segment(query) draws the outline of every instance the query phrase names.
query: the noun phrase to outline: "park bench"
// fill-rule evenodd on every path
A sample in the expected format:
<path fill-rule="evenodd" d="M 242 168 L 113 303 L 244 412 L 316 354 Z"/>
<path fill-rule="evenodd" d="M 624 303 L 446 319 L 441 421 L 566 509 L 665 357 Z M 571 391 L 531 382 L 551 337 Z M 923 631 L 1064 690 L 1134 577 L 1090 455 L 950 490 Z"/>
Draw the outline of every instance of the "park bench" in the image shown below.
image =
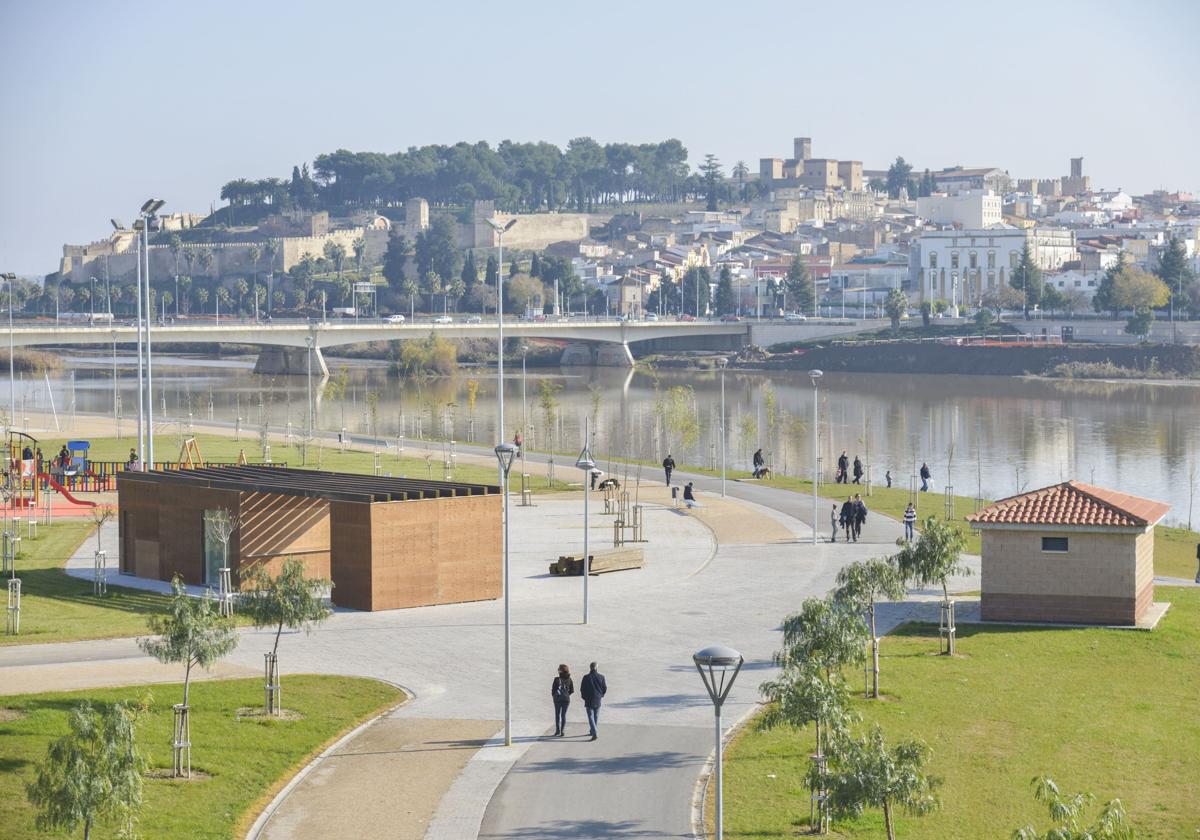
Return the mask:
<path fill-rule="evenodd" d="M 644 552 L 642 548 L 618 548 L 599 552 L 591 552 L 589 566 L 591 575 L 634 569 L 644 568 Z M 583 556 L 563 555 L 549 565 L 550 574 L 565 576 L 581 576 L 583 572 Z"/>

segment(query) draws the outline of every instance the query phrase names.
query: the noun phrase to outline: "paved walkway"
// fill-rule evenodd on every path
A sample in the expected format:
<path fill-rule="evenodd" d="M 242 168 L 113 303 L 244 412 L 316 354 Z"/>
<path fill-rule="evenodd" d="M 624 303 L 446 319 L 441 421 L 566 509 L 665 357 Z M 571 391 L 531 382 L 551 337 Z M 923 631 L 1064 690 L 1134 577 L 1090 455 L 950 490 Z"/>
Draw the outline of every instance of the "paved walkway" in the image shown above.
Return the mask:
<path fill-rule="evenodd" d="M 741 649 L 748 663 L 726 706 L 726 720 L 734 721 L 757 703 L 757 685 L 771 673 L 780 620 L 806 597 L 826 594 L 842 564 L 892 550 L 900 525 L 879 515 L 869 517 L 862 542 L 811 545 L 811 530 L 803 521 L 810 499 L 766 486 L 728 482 L 729 502 L 715 498 L 720 480 L 677 475 L 698 482 L 706 508 L 689 513 L 671 508 L 661 484 L 644 486 L 647 568 L 591 578 L 591 622 L 582 626 L 582 578 L 551 578 L 545 566 L 553 557 L 583 548 L 579 497 L 535 497 L 536 507 L 512 506 L 512 570 L 514 747 L 489 746 L 470 755 L 434 812 L 404 816 L 430 820 L 424 836 L 433 840 L 491 837 L 670 837 L 690 835 L 690 804 L 696 777 L 712 746 L 712 711 L 691 661 L 692 651 L 718 641 Z M 344 745 L 345 754 L 328 758 L 278 803 L 261 837 L 309 837 L 308 827 L 335 826 L 361 837 L 395 836 L 384 818 L 388 802 L 396 802 L 395 778 L 425 743 L 447 740 L 468 748 L 437 758 L 443 785 L 465 753 L 503 718 L 501 602 L 484 602 L 378 613 L 340 612 L 312 635 L 285 634 L 280 643 L 280 667 L 288 673 L 332 673 L 379 677 L 411 688 L 413 700 Z M 549 686 L 558 662 L 567 662 L 579 678 L 594 658 L 610 680 L 600 741 L 545 738 L 553 730 Z M 137 661 L 141 655 L 131 639 L 23 649 L 25 667 L 41 668 L 43 678 L 68 680 L 101 662 Z M 257 674 L 271 634 L 247 629 L 227 665 Z M 595 503 L 590 528 L 593 548 L 611 545 L 612 524 Z M 926 605 L 912 604 L 889 610 L 880 625 L 885 631 Z M 584 732 L 581 703 L 572 705 L 571 732 Z M 464 720 L 456 737 L 433 737 L 441 726 Z M 18 665 L 11 648 L 0 650 L 0 669 Z M 351 793 L 362 809 L 338 806 Z"/>

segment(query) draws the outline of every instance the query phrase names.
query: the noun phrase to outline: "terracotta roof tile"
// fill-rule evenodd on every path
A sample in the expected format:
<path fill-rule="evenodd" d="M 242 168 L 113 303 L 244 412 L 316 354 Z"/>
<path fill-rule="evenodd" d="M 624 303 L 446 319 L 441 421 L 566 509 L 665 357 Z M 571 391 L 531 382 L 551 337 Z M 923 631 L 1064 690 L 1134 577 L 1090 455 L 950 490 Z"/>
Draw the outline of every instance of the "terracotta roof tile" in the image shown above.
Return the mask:
<path fill-rule="evenodd" d="M 1000 500 L 976 513 L 966 516 L 967 521 L 983 525 L 996 524 L 1063 525 L 1126 527 L 1143 527 L 1157 523 L 1170 510 L 1167 504 L 1094 486 L 1073 480 Z"/>

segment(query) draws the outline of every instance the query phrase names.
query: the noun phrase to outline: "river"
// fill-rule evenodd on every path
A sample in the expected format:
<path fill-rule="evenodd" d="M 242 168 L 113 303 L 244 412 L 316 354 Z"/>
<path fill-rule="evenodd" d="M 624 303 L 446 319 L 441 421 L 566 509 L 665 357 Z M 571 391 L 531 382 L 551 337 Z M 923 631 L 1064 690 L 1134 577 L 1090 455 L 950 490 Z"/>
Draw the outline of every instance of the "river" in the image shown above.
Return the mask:
<path fill-rule="evenodd" d="M 830 473 L 841 450 L 868 463 L 873 481 L 883 483 L 885 470 L 903 487 L 923 460 L 929 464 L 939 493 L 949 482 L 958 494 L 994 498 L 1072 478 L 1171 503 L 1170 523 L 1186 523 L 1192 494 L 1200 491 L 1200 388 L 1189 384 L 1111 383 L 980 376 L 831 374 L 819 381 L 819 447 L 823 471 Z M 655 373 L 604 368 L 531 368 L 523 375 L 519 361 L 505 368 L 506 438 L 522 426 L 527 446 L 577 453 L 586 417 L 591 426 L 596 459 L 627 457 L 657 461 L 670 449 L 680 464 L 719 465 L 720 373 L 667 369 Z M 461 368 L 454 377 L 394 379 L 380 365 L 329 359 L 333 384 L 314 388 L 317 426 L 351 436 L 377 434 L 412 451 L 442 448 L 441 439 L 492 443 L 496 437 L 495 370 Z M 155 359 L 155 425 L 167 432 L 186 431 L 189 420 L 237 423 L 251 441 L 265 425 L 273 432 L 302 433 L 308 423 L 306 378 L 255 375 L 252 358 L 201 359 L 166 356 Z M 812 387 L 806 373 L 728 372 L 724 374 L 729 466 L 746 469 L 754 449 L 761 446 L 776 471 L 807 476 L 812 470 Z M 16 390 L 18 413 L 50 411 L 49 392 L 66 434 L 72 416 L 113 413 L 112 356 L 67 355 L 64 374 L 46 381 L 19 375 Z M 118 358 L 119 412 L 131 432 L 136 411 L 136 359 Z"/>

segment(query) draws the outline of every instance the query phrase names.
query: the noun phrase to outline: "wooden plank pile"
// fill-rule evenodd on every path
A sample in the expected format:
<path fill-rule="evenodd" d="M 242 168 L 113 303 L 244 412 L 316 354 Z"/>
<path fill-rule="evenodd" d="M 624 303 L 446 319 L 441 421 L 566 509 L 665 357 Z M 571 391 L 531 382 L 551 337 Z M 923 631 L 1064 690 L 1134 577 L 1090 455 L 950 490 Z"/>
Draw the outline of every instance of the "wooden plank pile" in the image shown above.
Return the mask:
<path fill-rule="evenodd" d="M 640 548 L 621 548 L 592 553 L 589 564 L 590 572 L 593 576 L 606 573 L 634 569 L 644 568 L 644 550 Z M 550 575 L 575 576 L 583 576 L 583 556 L 563 555 L 556 561 L 549 564 Z"/>

